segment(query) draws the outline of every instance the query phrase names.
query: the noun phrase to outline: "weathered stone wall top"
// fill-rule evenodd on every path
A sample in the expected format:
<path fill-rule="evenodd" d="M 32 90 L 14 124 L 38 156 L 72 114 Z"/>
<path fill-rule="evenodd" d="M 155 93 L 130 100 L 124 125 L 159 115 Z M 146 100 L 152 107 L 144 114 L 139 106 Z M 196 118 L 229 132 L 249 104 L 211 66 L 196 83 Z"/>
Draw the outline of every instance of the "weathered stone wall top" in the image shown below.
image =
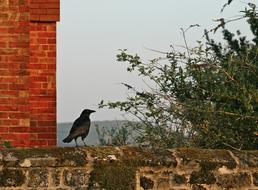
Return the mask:
<path fill-rule="evenodd" d="M 125 190 L 130 189 L 143 190 L 147 189 L 166 190 L 206 190 L 225 189 L 258 190 L 258 151 L 241 151 L 215 150 L 185 149 L 161 150 L 147 150 L 138 148 L 126 147 L 96 147 L 94 148 L 59 148 L 37 149 L 14 149 L 4 150 L 0 152 L 0 189 L 6 190 L 23 189 L 57 189 L 61 190 L 76 189 L 78 190 L 85 189 Z"/>

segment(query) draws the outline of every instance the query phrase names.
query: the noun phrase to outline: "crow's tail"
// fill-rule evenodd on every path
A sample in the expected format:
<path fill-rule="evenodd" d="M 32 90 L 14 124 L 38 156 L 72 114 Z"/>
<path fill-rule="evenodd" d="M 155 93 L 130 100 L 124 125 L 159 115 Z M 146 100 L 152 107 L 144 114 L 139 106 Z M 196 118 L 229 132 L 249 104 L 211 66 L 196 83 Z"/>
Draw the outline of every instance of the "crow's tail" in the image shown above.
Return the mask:
<path fill-rule="evenodd" d="M 69 135 L 70 136 L 68 136 L 64 139 L 63 140 L 64 143 L 70 143 L 73 139 L 73 137 Z"/>

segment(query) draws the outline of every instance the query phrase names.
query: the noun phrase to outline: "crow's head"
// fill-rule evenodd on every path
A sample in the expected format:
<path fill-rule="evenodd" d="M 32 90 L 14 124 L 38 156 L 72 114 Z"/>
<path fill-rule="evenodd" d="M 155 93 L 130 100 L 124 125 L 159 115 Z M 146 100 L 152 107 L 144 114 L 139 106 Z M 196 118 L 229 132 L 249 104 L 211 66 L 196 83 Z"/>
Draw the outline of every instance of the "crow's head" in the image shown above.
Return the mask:
<path fill-rule="evenodd" d="M 89 116 L 90 114 L 96 112 L 94 110 L 86 109 L 84 109 L 81 114 L 82 115 L 80 116 L 85 115 Z"/>

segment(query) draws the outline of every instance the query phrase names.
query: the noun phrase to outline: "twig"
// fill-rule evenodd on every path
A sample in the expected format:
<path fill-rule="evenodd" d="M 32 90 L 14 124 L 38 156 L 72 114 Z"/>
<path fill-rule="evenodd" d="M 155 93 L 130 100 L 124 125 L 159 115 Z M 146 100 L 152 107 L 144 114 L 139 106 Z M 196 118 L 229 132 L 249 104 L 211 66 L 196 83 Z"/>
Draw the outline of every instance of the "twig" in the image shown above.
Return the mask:
<path fill-rule="evenodd" d="M 190 54 L 188 45 L 186 39 L 185 32 L 189 29 L 183 30 L 185 29 L 181 28 L 182 33 L 184 42 L 185 44 L 188 56 L 188 58 L 190 58 Z"/>
<path fill-rule="evenodd" d="M 241 148 L 239 148 L 239 149 L 232 146 L 227 143 L 225 143 L 223 142 L 224 145 L 229 147 L 237 151 L 241 151 Z"/>

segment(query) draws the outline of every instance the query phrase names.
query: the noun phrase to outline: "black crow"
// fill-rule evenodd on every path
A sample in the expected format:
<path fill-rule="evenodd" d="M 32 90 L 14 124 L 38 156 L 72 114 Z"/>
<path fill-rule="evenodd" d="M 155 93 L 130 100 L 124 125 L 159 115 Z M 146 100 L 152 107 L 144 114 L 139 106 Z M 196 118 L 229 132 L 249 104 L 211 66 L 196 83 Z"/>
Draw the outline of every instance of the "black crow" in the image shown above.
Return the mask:
<path fill-rule="evenodd" d="M 77 138 L 80 137 L 81 137 L 82 140 L 85 146 L 86 146 L 84 140 L 88 134 L 90 129 L 91 122 L 89 117 L 91 113 L 95 112 L 94 110 L 86 109 L 84 109 L 80 116 L 80 117 L 75 120 L 68 136 L 64 139 L 63 140 L 64 143 L 70 143 L 74 138 L 76 145 L 77 146 L 78 146 L 77 142 Z"/>

